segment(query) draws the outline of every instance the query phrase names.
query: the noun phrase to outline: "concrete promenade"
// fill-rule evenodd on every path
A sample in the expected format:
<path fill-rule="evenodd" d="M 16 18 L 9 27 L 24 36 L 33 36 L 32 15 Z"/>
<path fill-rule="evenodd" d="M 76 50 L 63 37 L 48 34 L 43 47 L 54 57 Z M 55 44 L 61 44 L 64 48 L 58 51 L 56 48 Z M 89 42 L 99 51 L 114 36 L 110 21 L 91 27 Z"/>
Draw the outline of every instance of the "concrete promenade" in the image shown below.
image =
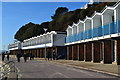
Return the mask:
<path fill-rule="evenodd" d="M 66 65 L 71 66 L 78 68 L 82 68 L 82 69 L 94 71 L 107 74 L 118 76 L 120 76 L 120 65 L 119 67 L 116 63 L 112 64 L 109 64 L 97 63 L 88 62 L 80 61 L 66 60 L 55 60 L 57 61 L 53 61 L 51 62 L 58 63 Z"/>
<path fill-rule="evenodd" d="M 24 58 L 21 58 L 21 62 L 19 64 L 16 59 L 17 58 L 11 58 L 10 60 L 14 61 L 16 65 L 20 72 L 21 78 L 86 78 L 84 79 L 95 78 L 97 80 L 98 80 L 99 77 L 100 79 L 103 78 L 102 80 L 105 78 L 105 80 L 107 80 L 106 78 L 113 80 L 118 80 L 118 77 L 102 73 L 92 71 L 88 70 L 85 70 L 81 68 L 77 68 L 73 67 L 75 65 L 71 66 L 65 65 L 62 63 L 62 64 L 59 62 L 63 60 L 53 61 L 46 61 L 42 59 L 37 59 L 37 58 L 34 60 L 29 61 L 31 60 L 29 60 L 25 63 L 23 59 Z"/>

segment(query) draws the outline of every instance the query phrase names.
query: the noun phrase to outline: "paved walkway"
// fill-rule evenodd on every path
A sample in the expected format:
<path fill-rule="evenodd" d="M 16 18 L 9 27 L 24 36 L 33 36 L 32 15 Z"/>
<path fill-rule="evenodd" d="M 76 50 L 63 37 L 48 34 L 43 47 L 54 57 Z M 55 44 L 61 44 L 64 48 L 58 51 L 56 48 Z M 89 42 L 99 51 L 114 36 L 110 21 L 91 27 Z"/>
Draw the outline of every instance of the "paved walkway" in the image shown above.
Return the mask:
<path fill-rule="evenodd" d="M 66 60 L 56 60 L 52 61 L 49 62 L 52 62 L 57 63 L 61 63 L 65 65 L 69 65 L 75 67 L 89 70 L 100 72 L 109 74 L 113 75 L 118 76 L 120 75 L 120 64 L 119 66 L 116 64 L 108 64 L 98 63 L 88 62 L 80 61 Z M 45 60 L 43 58 L 36 58 L 34 59 L 38 61 Z M 14 57 L 15 59 L 15 56 L 11 56 Z"/>
<path fill-rule="evenodd" d="M 74 66 L 80 68 L 91 70 L 99 72 L 108 73 L 108 74 L 117 75 L 117 77 L 120 73 L 120 66 L 119 66 L 116 64 L 108 64 L 98 63 L 88 62 L 80 61 L 66 60 L 55 60 L 57 61 L 53 61 L 51 62 L 66 64 L 64 65 L 69 65 Z"/>
<path fill-rule="evenodd" d="M 24 78 L 88 78 L 86 79 L 92 78 L 96 78 L 95 80 L 99 80 L 97 78 L 113 78 L 110 80 L 118 80 L 117 77 L 101 73 L 91 71 L 87 70 L 85 70 L 78 68 L 74 68 L 74 67 L 61 64 L 56 64 L 56 61 L 52 62 L 54 61 L 50 62 L 52 61 L 46 61 L 42 59 L 38 59 L 32 60 L 30 62 L 30 60 L 25 63 L 23 59 L 24 58 L 21 58 L 21 62 L 19 63 L 17 62 L 15 58 L 10 59 L 14 61 L 15 61 L 16 66 L 17 66 L 20 71 L 21 77 Z M 60 61 L 59 59 L 58 61 Z M 108 79 L 104 79 L 106 80 Z M 114 78 L 116 79 L 113 79 Z"/>
<path fill-rule="evenodd" d="M 70 60 L 53 60 L 51 61 L 50 59 L 50 62 L 60 63 L 68 65 L 76 66 L 81 67 L 92 69 L 99 70 L 112 73 L 119 74 L 120 74 L 120 64 L 119 67 L 116 63 L 110 64 L 97 63 L 89 62 L 80 61 L 74 60 L 76 61 Z M 40 58 L 35 58 L 35 60 L 39 61 L 44 60 L 46 59 Z M 16 58 L 16 56 L 12 56 L 10 57 Z"/>

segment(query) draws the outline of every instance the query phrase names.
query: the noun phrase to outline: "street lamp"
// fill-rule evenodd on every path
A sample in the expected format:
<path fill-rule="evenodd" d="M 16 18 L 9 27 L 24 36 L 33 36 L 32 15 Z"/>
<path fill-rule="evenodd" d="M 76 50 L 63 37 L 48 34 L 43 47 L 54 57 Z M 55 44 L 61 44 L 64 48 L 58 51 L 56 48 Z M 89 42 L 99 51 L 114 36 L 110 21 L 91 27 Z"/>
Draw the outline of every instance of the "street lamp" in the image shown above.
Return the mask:
<path fill-rule="evenodd" d="M 46 42 L 45 42 L 45 60 L 46 60 Z M 46 35 L 47 28 L 43 28 L 45 32 Z M 46 37 L 45 38 L 46 39 Z M 45 41 L 47 41 L 45 40 Z"/>

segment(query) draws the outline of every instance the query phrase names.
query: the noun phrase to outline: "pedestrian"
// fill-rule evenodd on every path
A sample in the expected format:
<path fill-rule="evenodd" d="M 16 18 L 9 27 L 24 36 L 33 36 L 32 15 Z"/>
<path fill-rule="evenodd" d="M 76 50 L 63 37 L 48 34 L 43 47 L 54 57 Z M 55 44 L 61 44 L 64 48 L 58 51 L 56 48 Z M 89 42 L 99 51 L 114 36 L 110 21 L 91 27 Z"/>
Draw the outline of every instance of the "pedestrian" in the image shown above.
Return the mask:
<path fill-rule="evenodd" d="M 20 62 L 20 60 L 21 54 L 19 53 L 15 56 L 17 57 L 17 61 Z"/>
<path fill-rule="evenodd" d="M 24 53 L 24 62 L 28 61 L 27 60 L 27 55 L 28 54 Z"/>
<path fill-rule="evenodd" d="M 47 53 L 48 57 L 47 55 L 49 61 L 50 57 L 51 59 L 51 54 L 49 50 Z"/>
<path fill-rule="evenodd" d="M 32 56 L 33 56 L 31 52 L 30 54 L 30 60 L 32 60 Z"/>
<path fill-rule="evenodd" d="M 7 59 L 9 62 L 9 54 L 7 54 Z"/>
<path fill-rule="evenodd" d="M 53 60 L 56 60 L 56 53 L 54 49 L 53 52 Z"/>
<path fill-rule="evenodd" d="M 32 55 L 32 59 L 34 60 L 34 55 Z"/>
<path fill-rule="evenodd" d="M 5 55 L 6 54 L 2 53 L 2 61 L 4 61 Z"/>

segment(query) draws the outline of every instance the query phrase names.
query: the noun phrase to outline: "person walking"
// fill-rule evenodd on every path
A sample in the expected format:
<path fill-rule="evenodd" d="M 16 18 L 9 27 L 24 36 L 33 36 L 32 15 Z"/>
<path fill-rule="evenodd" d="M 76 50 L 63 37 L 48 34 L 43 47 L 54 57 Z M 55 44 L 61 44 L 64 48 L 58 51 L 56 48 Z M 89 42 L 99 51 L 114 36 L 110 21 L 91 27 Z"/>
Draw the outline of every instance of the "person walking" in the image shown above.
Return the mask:
<path fill-rule="evenodd" d="M 32 55 L 32 59 L 34 60 L 34 55 Z"/>
<path fill-rule="evenodd" d="M 53 52 L 53 60 L 56 60 L 56 53 L 54 49 Z"/>
<path fill-rule="evenodd" d="M 9 61 L 9 54 L 7 54 L 7 61 Z"/>
<path fill-rule="evenodd" d="M 2 53 L 2 61 L 4 61 L 5 55 L 6 54 Z"/>
<path fill-rule="evenodd" d="M 27 60 L 27 55 L 28 54 L 24 53 L 24 62 L 28 61 Z"/>
<path fill-rule="evenodd" d="M 17 61 L 20 62 L 20 60 L 21 54 L 19 53 L 15 56 L 17 57 Z"/>
<path fill-rule="evenodd" d="M 31 52 L 30 55 L 30 60 L 32 60 L 33 56 Z"/>
<path fill-rule="evenodd" d="M 51 59 L 51 54 L 49 50 L 47 53 L 48 57 L 47 55 L 49 61 L 50 57 Z"/>

